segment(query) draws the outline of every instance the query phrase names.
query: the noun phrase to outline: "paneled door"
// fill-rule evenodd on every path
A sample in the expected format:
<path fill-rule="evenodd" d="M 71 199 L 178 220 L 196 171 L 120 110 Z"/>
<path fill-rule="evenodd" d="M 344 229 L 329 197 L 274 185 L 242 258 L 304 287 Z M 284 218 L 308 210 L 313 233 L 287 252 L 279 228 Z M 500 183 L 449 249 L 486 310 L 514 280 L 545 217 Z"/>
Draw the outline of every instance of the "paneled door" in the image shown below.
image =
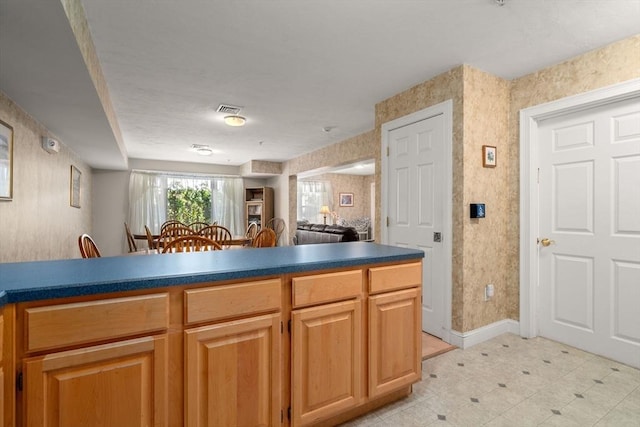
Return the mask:
<path fill-rule="evenodd" d="M 185 331 L 186 363 L 186 384 L 185 393 L 186 427 L 221 426 L 279 426 L 281 417 L 280 398 L 280 348 L 281 343 L 280 322 L 280 314 L 276 313 L 205 326 Z"/>
<path fill-rule="evenodd" d="M 540 121 L 538 131 L 540 167 L 539 172 L 539 291 L 538 295 L 539 335 L 552 339 L 635 366 L 640 368 L 640 101 L 637 97 Z"/>
<path fill-rule="evenodd" d="M 360 404 L 363 392 L 361 379 L 363 374 L 362 355 L 362 302 L 356 299 L 301 309 L 292 311 L 292 336 L 291 340 L 292 356 L 291 360 L 292 368 L 291 388 L 292 392 L 292 414 L 291 425 L 296 426 L 310 425 Z"/>
<path fill-rule="evenodd" d="M 423 289 L 422 318 L 423 330 L 447 341 L 446 334 L 448 330 L 445 319 L 447 308 L 445 296 L 447 275 L 445 266 L 447 259 L 442 240 L 453 238 L 445 232 L 443 224 L 445 208 L 448 196 L 445 190 L 445 142 L 445 123 L 444 114 L 438 113 L 424 119 L 390 130 L 388 134 L 387 189 L 387 244 L 424 250 L 425 254 L 423 266 Z"/>
<path fill-rule="evenodd" d="M 168 393 L 167 388 L 167 335 L 153 336 L 77 349 L 24 359 L 25 394 L 23 399 L 24 425 L 30 427 L 95 426 L 127 426 L 154 427 L 167 426 Z"/>

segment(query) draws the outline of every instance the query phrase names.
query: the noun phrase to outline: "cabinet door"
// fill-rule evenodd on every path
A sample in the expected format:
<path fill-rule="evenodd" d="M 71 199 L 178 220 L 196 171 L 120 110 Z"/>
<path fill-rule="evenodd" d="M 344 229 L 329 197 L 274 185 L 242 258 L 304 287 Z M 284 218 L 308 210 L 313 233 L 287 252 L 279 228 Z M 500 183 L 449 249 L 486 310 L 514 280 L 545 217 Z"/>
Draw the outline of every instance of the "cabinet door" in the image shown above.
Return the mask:
<path fill-rule="evenodd" d="M 25 394 L 23 403 L 26 426 L 52 427 L 63 426 L 167 426 L 167 337 L 163 336 L 149 337 L 68 351 L 31 358 L 24 361 Z"/>
<path fill-rule="evenodd" d="M 281 376 L 280 355 L 281 336 L 280 325 L 280 314 L 273 314 L 197 328 L 185 331 L 186 349 L 186 372 L 185 409 L 186 425 L 190 427 L 221 426 L 279 426 L 281 414 L 280 381 Z"/>
<path fill-rule="evenodd" d="M 292 313 L 292 425 L 297 426 L 306 425 L 338 413 L 359 404 L 362 396 L 362 332 L 361 301 L 357 299 L 348 301 L 297 310 Z"/>
<path fill-rule="evenodd" d="M 419 287 L 406 290 L 382 294 L 369 297 L 369 397 L 375 397 L 421 380 L 421 332 L 420 291 Z"/>

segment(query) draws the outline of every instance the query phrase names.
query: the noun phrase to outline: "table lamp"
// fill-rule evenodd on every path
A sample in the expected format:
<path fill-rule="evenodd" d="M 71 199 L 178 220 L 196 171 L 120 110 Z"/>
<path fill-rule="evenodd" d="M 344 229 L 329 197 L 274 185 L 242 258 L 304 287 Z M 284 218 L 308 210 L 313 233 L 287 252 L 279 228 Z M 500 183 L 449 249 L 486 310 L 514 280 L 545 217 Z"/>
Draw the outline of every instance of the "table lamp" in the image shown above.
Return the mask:
<path fill-rule="evenodd" d="M 323 214 L 324 221 L 324 225 L 326 225 L 326 220 L 327 214 L 330 214 L 330 210 L 328 206 L 324 205 L 323 205 L 320 210 L 320 213 Z"/>

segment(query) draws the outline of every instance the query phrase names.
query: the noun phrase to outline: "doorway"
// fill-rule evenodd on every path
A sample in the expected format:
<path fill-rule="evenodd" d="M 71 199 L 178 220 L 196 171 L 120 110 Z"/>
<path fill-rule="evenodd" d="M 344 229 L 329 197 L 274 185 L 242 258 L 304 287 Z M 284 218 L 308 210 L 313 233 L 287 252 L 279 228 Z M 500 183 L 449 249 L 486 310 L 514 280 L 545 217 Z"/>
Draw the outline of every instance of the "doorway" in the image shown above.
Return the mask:
<path fill-rule="evenodd" d="M 539 335 L 640 368 L 640 312 L 637 307 L 640 296 L 640 180 L 640 79 L 521 111 L 521 153 L 528 161 L 521 162 L 521 334 L 528 337 Z"/>
<path fill-rule="evenodd" d="M 381 212 L 381 242 L 387 244 L 424 250 L 425 254 L 423 262 L 422 317 L 423 330 L 449 343 L 451 326 L 451 274 L 452 238 L 452 101 L 450 100 L 381 125 L 382 127 Z"/>

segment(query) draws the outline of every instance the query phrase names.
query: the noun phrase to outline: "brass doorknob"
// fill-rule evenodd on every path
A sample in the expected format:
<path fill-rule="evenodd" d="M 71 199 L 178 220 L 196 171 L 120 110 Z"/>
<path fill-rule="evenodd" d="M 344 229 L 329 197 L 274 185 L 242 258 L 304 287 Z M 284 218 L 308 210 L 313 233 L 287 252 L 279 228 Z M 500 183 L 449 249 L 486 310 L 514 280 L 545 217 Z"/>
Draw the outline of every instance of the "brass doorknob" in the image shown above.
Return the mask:
<path fill-rule="evenodd" d="M 547 247 L 553 244 L 555 244 L 555 241 L 547 238 L 544 238 L 539 242 L 543 245 L 541 246 Z"/>

